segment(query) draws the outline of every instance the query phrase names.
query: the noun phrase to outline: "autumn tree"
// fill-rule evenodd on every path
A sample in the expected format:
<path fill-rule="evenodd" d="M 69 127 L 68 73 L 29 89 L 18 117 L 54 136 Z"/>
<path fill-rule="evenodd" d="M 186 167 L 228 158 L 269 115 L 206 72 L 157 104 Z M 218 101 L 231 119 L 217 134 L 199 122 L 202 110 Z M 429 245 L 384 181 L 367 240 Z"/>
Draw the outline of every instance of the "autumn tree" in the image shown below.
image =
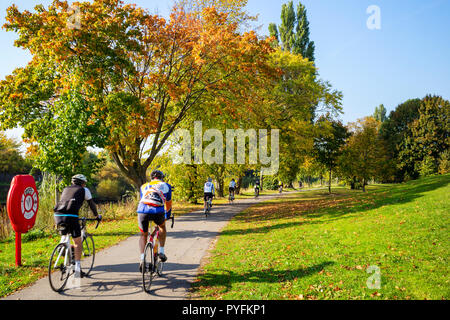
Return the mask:
<path fill-rule="evenodd" d="M 9 8 L 4 29 L 18 33 L 19 37 L 15 45 L 29 51 L 33 57 L 28 66 L 16 70 L 0 84 L 0 119 L 2 128 L 24 127 L 26 136 L 40 148 L 42 140 L 56 119 L 71 120 L 61 103 L 65 99 L 76 99 L 83 107 L 78 110 L 80 118 L 89 117 L 83 128 L 97 136 L 82 139 L 81 145 L 106 148 L 122 172 L 138 186 L 145 182 L 147 169 L 172 133 L 192 110 L 203 108 L 202 101 L 212 96 L 219 97 L 225 92 L 240 92 L 239 99 L 225 101 L 229 110 L 239 106 L 251 104 L 252 99 L 246 95 L 248 87 L 258 87 L 260 80 L 272 73 L 266 62 L 271 49 L 270 44 L 266 41 L 259 40 L 254 32 L 239 34 L 236 23 L 229 23 L 225 13 L 218 12 L 213 8 L 204 8 L 201 20 L 176 6 L 168 20 L 156 15 L 152 15 L 143 9 L 117 0 L 98 0 L 73 4 L 76 8 L 81 27 L 73 27 L 67 23 L 73 14 L 67 1 L 54 0 L 48 9 L 41 5 L 35 6 L 35 12 L 21 11 L 14 5 Z M 67 135 L 77 134 L 68 130 Z"/>
<path fill-rule="evenodd" d="M 370 179 L 384 179 L 393 168 L 389 163 L 385 145 L 379 134 L 379 130 L 381 123 L 372 117 L 366 117 L 348 125 L 351 133 L 339 159 L 339 171 L 340 175 L 353 183 L 360 181 L 364 192 L 365 192 L 365 187 Z"/>
<path fill-rule="evenodd" d="M 25 173 L 31 171 L 31 164 L 28 159 L 24 159 L 20 152 L 20 144 L 16 141 L 7 137 L 3 132 L 0 132 L 0 173 L 12 173 L 10 174 L 18 173 Z"/>

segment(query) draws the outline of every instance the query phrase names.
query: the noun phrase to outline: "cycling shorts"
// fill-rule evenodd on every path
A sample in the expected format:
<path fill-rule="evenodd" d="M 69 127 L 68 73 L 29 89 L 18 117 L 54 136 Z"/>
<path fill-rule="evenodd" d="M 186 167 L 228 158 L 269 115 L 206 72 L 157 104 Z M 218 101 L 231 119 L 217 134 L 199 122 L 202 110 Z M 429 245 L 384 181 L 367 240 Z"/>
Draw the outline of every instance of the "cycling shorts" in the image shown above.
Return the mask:
<path fill-rule="evenodd" d="M 72 238 L 77 238 L 81 236 L 81 228 L 79 223 L 79 219 L 78 217 L 70 216 L 58 216 L 58 213 L 55 213 L 54 219 L 56 225 L 60 225 L 64 224 L 66 227 L 60 234 L 65 235 L 69 233 L 71 234 Z"/>
<path fill-rule="evenodd" d="M 149 226 L 150 221 L 153 221 L 156 225 L 160 226 L 164 224 L 165 220 L 165 213 L 161 213 L 159 214 L 138 214 L 138 222 L 139 228 L 141 232 L 146 233 L 148 232 Z"/>
<path fill-rule="evenodd" d="M 213 198 L 213 194 L 209 192 L 208 193 L 204 193 L 204 201 L 208 201 L 209 198 L 213 199 L 211 198 Z"/>

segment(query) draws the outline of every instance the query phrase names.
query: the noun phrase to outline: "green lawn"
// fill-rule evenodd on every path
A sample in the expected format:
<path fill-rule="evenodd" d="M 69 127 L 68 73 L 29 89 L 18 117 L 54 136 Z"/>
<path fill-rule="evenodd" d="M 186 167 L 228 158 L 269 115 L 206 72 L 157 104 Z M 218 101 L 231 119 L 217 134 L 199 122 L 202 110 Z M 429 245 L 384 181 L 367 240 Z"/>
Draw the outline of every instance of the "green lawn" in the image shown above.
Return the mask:
<path fill-rule="evenodd" d="M 334 187 L 332 195 L 328 195 L 326 190 L 304 192 L 279 200 L 270 201 L 251 208 L 236 217 L 222 232 L 218 242 L 202 272 L 192 288 L 192 298 L 211 299 L 448 299 L 450 295 L 449 258 L 449 213 L 450 175 L 425 178 L 400 185 L 370 186 L 367 193 Z M 380 271 L 380 289 L 368 289 L 367 280 L 375 274 L 366 272 L 371 265 Z"/>

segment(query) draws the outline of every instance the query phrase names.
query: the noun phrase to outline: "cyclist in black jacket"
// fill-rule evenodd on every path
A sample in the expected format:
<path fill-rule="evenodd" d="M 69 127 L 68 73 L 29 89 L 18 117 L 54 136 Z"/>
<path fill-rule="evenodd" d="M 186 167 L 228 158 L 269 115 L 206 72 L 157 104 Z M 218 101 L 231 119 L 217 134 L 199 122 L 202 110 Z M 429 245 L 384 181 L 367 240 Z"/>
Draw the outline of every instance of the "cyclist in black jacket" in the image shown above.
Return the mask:
<path fill-rule="evenodd" d="M 62 193 L 59 201 L 54 208 L 54 217 L 56 226 L 64 224 L 67 227 L 63 231 L 63 235 L 70 232 L 74 241 L 75 265 L 75 275 L 83 277 L 83 273 L 81 270 L 81 262 L 82 247 L 81 230 L 79 222 L 79 211 L 85 200 L 86 200 L 95 217 L 101 219 L 98 214 L 97 209 L 92 197 L 90 190 L 86 186 L 87 180 L 85 176 L 81 174 L 78 174 L 72 177 L 72 185 L 65 188 Z"/>

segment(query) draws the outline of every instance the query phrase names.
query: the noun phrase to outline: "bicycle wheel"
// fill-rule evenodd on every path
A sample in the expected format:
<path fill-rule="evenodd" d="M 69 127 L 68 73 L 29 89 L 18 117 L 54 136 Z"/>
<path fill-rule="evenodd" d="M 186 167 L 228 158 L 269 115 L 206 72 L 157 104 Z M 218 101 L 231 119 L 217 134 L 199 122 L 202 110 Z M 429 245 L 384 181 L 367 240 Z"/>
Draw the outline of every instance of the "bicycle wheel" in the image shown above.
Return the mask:
<path fill-rule="evenodd" d="M 154 272 L 155 260 L 153 247 L 152 243 L 148 242 L 145 248 L 144 255 L 144 264 L 142 270 L 143 288 L 145 292 L 150 293 L 150 290 L 152 282 L 154 276 Z"/>
<path fill-rule="evenodd" d="M 82 254 L 81 267 L 86 276 L 90 273 L 93 267 L 95 258 L 95 246 L 94 241 L 92 235 L 88 235 L 83 239 L 82 246 Z"/>
<path fill-rule="evenodd" d="M 72 263 L 70 255 L 67 254 L 68 250 L 66 244 L 60 242 L 55 248 L 51 256 L 48 269 L 49 277 L 49 282 L 51 287 L 53 291 L 57 292 L 61 292 L 64 288 L 66 284 L 71 271 L 71 263 Z M 67 262 L 66 259 L 66 254 L 67 256 Z"/>

